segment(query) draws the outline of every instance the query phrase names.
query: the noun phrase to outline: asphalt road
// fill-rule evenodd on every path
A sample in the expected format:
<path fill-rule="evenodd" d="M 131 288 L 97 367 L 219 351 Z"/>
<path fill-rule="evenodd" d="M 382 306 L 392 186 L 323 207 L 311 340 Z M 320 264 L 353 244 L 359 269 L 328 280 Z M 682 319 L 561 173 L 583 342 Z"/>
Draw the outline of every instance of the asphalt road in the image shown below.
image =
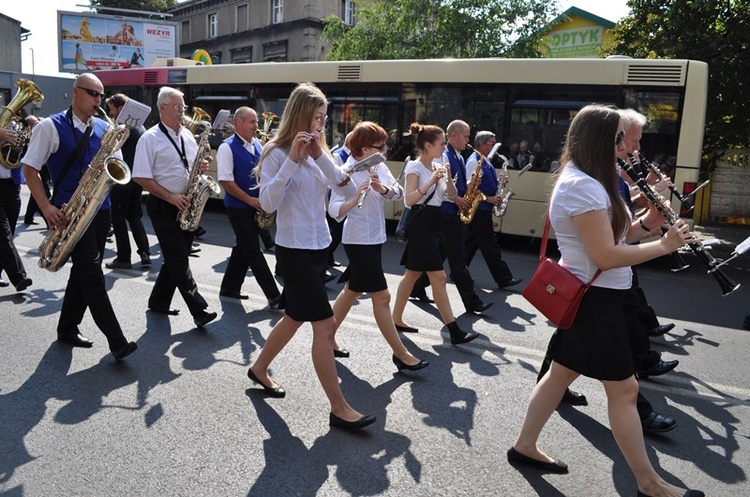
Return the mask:
<path fill-rule="evenodd" d="M 69 267 L 54 274 L 36 267 L 37 248 L 44 234 L 40 226 L 19 227 L 16 238 L 34 285 L 20 295 L 0 288 L 0 496 L 403 496 L 635 496 L 636 484 L 608 428 L 605 393 L 598 382 L 581 377 L 574 386 L 590 399 L 587 407 L 562 406 L 547 424 L 539 445 L 571 466 L 568 476 L 516 470 L 507 463 L 505 454 L 516 436 L 552 327 L 516 291 L 496 291 L 480 256 L 471 268 L 482 298 L 495 303 L 484 316 L 460 315 L 458 323 L 483 335 L 469 345 L 452 347 L 434 306 L 408 304 L 405 318 L 421 332 L 402 336 L 412 353 L 432 364 L 418 373 L 397 374 L 389 350 L 374 324 L 369 299 L 361 298 L 344 323 L 338 337 L 352 357 L 337 361 L 342 387 L 352 406 L 379 419 L 363 433 L 352 434 L 329 428 L 327 404 L 310 359 L 311 328 L 305 324 L 273 365 L 272 376 L 288 390 L 286 399 L 267 399 L 245 374 L 280 313 L 266 309 L 266 301 L 250 275 L 243 288 L 252 298 L 241 302 L 217 296 L 233 236 L 221 209 L 214 206 L 204 216 L 205 236 L 191 265 L 201 292 L 220 316 L 204 330 L 196 329 L 179 295 L 173 303 L 182 313 L 171 318 L 146 312 L 147 298 L 161 261 L 155 236 L 147 223 L 155 263 L 150 270 L 106 271 L 109 294 L 127 337 L 138 342 L 139 350 L 120 364 L 115 362 L 88 314 L 81 328 L 95 343 L 92 349 L 71 349 L 55 342 L 55 329 Z M 661 475 L 671 483 L 702 489 L 712 496 L 750 496 L 746 472 L 750 465 L 750 390 L 746 376 L 750 333 L 739 327 L 750 305 L 750 255 L 739 259 L 725 271 L 743 287 L 725 298 L 694 256 L 686 255 L 690 269 L 672 274 L 665 260 L 651 262 L 640 270 L 642 285 L 663 322 L 675 322 L 675 330 L 653 342 L 664 358 L 681 360 L 676 371 L 641 384 L 656 410 L 678 419 L 678 428 L 664 435 L 646 437 L 648 455 Z M 528 280 L 536 265 L 538 245 L 524 239 L 504 240 L 505 256 L 515 275 Z M 383 253 L 389 286 L 394 293 L 403 269 L 397 264 L 403 247 L 391 237 Z M 703 229 L 704 236 L 723 238 L 714 253 L 723 256 L 750 232 L 746 227 L 728 229 Z M 455 287 L 448 285 L 456 315 L 463 311 Z M 106 260 L 114 258 L 114 244 L 108 244 Z M 341 286 L 329 283 L 332 301 Z M 346 263 L 342 248 L 337 258 Z M 266 254 L 273 268 L 274 254 Z"/>

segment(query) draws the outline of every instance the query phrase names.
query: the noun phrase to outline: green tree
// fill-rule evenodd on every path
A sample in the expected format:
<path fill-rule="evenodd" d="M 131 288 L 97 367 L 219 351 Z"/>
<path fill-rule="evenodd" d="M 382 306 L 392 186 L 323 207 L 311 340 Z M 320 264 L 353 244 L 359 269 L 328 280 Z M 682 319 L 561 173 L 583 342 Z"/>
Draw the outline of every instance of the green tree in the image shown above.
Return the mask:
<path fill-rule="evenodd" d="M 168 8 L 176 4 L 178 0 L 90 0 L 90 4 L 93 8 L 98 6 L 136 10 L 156 12 L 163 12 Z"/>
<path fill-rule="evenodd" d="M 324 38 L 332 42 L 327 56 L 328 60 L 405 59 L 450 57 L 461 58 L 486 57 L 538 57 L 536 46 L 542 29 L 555 12 L 557 1 L 541 0 L 362 0 L 356 2 L 356 25 L 349 26 L 336 16 L 324 18 Z"/>
<path fill-rule="evenodd" d="M 750 144 L 750 82 L 745 71 L 750 65 L 750 2 L 746 0 L 628 0 L 630 14 L 615 26 L 613 44 L 604 48 L 603 55 L 620 54 L 641 58 L 675 58 L 699 60 L 709 63 L 709 79 L 706 127 L 704 142 L 704 167 L 713 167 L 714 152 L 734 147 L 747 148 Z"/>

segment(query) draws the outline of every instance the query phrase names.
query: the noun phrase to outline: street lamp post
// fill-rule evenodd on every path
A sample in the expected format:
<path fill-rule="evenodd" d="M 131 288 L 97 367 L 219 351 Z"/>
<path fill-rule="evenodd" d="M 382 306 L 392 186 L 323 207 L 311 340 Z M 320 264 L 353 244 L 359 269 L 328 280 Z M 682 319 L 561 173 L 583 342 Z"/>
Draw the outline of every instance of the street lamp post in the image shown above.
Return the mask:
<path fill-rule="evenodd" d="M 35 70 L 34 53 L 34 49 L 33 47 L 29 47 L 30 52 L 31 50 L 32 66 L 32 80 L 35 75 Z"/>

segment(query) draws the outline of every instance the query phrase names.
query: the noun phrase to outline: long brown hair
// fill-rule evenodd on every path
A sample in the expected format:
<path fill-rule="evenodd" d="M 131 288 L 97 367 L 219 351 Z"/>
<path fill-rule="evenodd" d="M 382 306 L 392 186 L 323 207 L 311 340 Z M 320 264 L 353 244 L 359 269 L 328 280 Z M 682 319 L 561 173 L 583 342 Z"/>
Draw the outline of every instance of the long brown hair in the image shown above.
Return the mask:
<path fill-rule="evenodd" d="M 318 108 L 329 103 L 324 93 L 312 83 L 307 82 L 298 84 L 292 92 L 282 114 L 278 129 L 271 140 L 265 146 L 258 165 L 253 173 L 260 179 L 260 171 L 264 160 L 271 151 L 278 147 L 289 150 L 298 132 L 303 131 L 307 132 Z M 330 155 L 330 150 L 325 139 L 325 132 L 320 135 L 321 146 L 324 152 Z"/>
<path fill-rule="evenodd" d="M 617 172 L 616 168 L 615 141 L 620 118 L 616 110 L 599 105 L 590 105 L 583 108 L 574 118 L 569 128 L 561 158 L 562 169 L 571 162 L 581 171 L 596 179 L 604 186 L 610 201 L 612 214 L 611 222 L 615 244 L 625 234 L 630 223 L 631 219 L 628 209 L 619 193 Z"/>

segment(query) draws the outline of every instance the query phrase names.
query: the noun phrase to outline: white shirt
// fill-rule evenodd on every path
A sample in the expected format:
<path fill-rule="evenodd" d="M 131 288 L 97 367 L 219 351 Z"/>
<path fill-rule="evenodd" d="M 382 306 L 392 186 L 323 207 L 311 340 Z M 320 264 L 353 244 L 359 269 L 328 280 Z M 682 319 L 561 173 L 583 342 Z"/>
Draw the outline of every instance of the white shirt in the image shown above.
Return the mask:
<path fill-rule="evenodd" d="M 261 163 L 260 198 L 262 209 L 267 212 L 277 212 L 276 244 L 287 248 L 317 250 L 325 249 L 330 245 L 331 239 L 325 214 L 325 196 L 329 187 L 342 195 L 351 196 L 356 195 L 356 189 L 351 182 L 340 188 L 336 185 L 344 180 L 346 174 L 336 167 L 331 157 L 324 153 L 315 161 L 310 157 L 298 164 L 288 158 L 286 150 L 275 147 L 266 156 Z"/>
<path fill-rule="evenodd" d="M 227 181 L 234 182 L 234 162 L 232 150 L 229 144 L 223 141 L 216 152 L 217 171 L 218 181 Z M 242 139 L 244 148 L 252 155 L 256 155 L 256 149 L 254 144 L 255 138 L 250 141 L 246 141 Z M 238 135 L 235 139 L 241 139 Z"/>
<path fill-rule="evenodd" d="M 58 150 L 60 144 L 58 131 L 53 121 L 49 118 L 45 118 L 38 122 L 34 129 L 29 142 L 27 150 L 21 161 L 39 171 L 47 162 L 50 156 Z M 94 117 L 90 117 L 86 122 L 81 121 L 74 112 L 72 114 L 74 127 L 83 134 L 89 123 L 93 123 Z M 120 149 L 112 155 L 122 160 L 122 155 Z"/>
<path fill-rule="evenodd" d="M 590 282 L 598 268 L 590 258 L 573 223 L 573 217 L 592 211 L 607 209 L 611 217 L 610 200 L 601 182 L 578 170 L 572 163 L 567 165 L 561 174 L 552 192 L 550 208 L 550 221 L 555 234 L 561 255 L 560 264 L 585 282 Z M 592 285 L 594 286 L 613 289 L 630 289 L 632 282 L 632 272 L 629 266 L 603 271 Z M 625 244 L 624 236 L 618 244 Z"/>
<path fill-rule="evenodd" d="M 408 162 L 405 168 L 405 177 L 412 175 L 416 175 L 418 179 L 418 189 L 426 194 L 415 203 L 422 204 L 437 186 L 437 190 L 427 205 L 440 207 L 444 199 L 447 187 L 445 178 L 441 178 L 435 185 L 429 187 L 425 186 L 430 182 L 433 171 L 431 163 L 429 170 L 418 160 Z"/>
<path fill-rule="evenodd" d="M 168 137 L 162 132 L 159 126 L 155 125 L 144 133 L 137 143 L 133 167 L 133 177 L 153 179 L 162 187 L 171 193 L 182 194 L 187 187 L 189 171 L 182 162 L 180 156 Z M 193 167 L 198 148 L 197 144 L 191 132 L 182 125 L 176 134 L 170 127 L 164 126 L 171 138 L 181 151 L 183 140 L 188 167 Z"/>
<path fill-rule="evenodd" d="M 395 197 L 389 199 L 372 189 L 366 195 L 361 208 L 355 206 L 342 216 L 340 214 L 341 205 L 352 198 L 353 196 L 346 197 L 336 192 L 332 193 L 328 208 L 329 214 L 339 222 L 345 217 L 342 238 L 343 244 L 362 245 L 378 245 L 386 242 L 385 219 L 383 209 L 386 201 L 398 200 L 403 197 L 403 189 L 397 182 L 386 165 L 381 163 L 371 168 L 373 173 L 377 173 L 382 185 L 395 190 Z M 351 182 L 356 188 L 369 180 L 369 173 L 365 171 L 359 171 L 351 174 Z M 351 157 L 345 163 L 344 170 L 349 170 L 357 161 Z M 355 196 L 359 196 L 355 191 Z"/>

